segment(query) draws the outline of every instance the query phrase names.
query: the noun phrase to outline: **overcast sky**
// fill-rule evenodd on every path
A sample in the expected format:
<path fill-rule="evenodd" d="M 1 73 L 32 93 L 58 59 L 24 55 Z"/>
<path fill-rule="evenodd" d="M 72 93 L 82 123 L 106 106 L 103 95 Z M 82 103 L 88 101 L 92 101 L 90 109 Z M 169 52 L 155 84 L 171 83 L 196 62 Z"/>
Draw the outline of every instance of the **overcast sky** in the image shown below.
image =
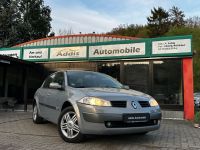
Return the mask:
<path fill-rule="evenodd" d="M 146 24 L 146 17 L 150 15 L 151 8 L 160 6 L 164 8 L 165 10 L 169 10 L 172 6 L 176 6 L 185 12 L 186 18 L 193 16 L 200 16 L 200 0 L 44 0 L 45 4 L 50 6 L 52 10 L 52 14 L 51 15 L 53 20 L 52 23 L 52 31 L 58 33 L 59 29 L 63 30 L 67 30 L 72 29 L 75 34 L 80 32 L 85 33 L 90 33 L 94 32 L 99 33 L 104 33 L 109 31 L 113 28 L 121 24 Z"/>

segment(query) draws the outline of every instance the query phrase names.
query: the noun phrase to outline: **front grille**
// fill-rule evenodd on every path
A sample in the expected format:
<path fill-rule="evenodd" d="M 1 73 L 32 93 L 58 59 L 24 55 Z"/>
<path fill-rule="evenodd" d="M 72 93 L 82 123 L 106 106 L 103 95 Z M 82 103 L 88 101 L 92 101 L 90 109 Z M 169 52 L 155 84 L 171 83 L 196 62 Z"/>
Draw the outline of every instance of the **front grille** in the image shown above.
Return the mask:
<path fill-rule="evenodd" d="M 142 108 L 143 107 L 150 107 L 150 105 L 148 101 L 138 101 Z"/>
<path fill-rule="evenodd" d="M 125 108 L 127 104 L 127 102 L 125 101 L 111 101 L 112 108 L 113 107 L 120 107 Z"/>
<path fill-rule="evenodd" d="M 108 128 L 120 128 L 135 127 L 140 127 L 151 126 L 156 125 L 158 124 L 158 120 L 150 120 L 147 122 L 142 122 L 130 123 L 126 123 L 122 121 L 107 121 L 105 122 L 105 126 Z"/>

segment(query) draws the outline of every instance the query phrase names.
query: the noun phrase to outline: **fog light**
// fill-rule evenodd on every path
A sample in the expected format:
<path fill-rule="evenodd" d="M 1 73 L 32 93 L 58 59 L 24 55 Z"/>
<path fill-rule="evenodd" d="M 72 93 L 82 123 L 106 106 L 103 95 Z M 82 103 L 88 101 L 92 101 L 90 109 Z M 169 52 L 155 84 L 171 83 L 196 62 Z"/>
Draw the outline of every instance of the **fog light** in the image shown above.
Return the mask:
<path fill-rule="evenodd" d="M 107 127 L 111 127 L 112 126 L 111 122 L 107 122 L 106 125 Z"/>
<path fill-rule="evenodd" d="M 158 122 L 158 120 L 154 120 L 154 121 L 155 126 Z"/>

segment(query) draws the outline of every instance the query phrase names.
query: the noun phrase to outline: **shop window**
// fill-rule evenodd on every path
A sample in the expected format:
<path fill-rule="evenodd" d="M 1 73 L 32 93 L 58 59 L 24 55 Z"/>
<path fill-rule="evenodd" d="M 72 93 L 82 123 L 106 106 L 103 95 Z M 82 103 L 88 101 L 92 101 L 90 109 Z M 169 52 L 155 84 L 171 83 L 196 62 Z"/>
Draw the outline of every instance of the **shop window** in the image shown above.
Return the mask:
<path fill-rule="evenodd" d="M 181 64 L 181 60 L 164 60 L 162 61 L 153 61 L 153 87 L 152 92 L 155 99 L 157 99 L 161 106 L 162 105 L 183 105 L 182 92 L 182 77 Z"/>
<path fill-rule="evenodd" d="M 140 61 L 136 62 L 125 62 L 124 65 L 124 84 L 129 86 L 132 89 L 146 93 L 149 93 L 149 62 L 147 61 Z"/>
<path fill-rule="evenodd" d="M 132 89 L 146 93 L 154 97 L 158 102 L 161 106 L 162 108 L 167 109 L 179 110 L 183 108 L 182 79 L 182 71 L 181 67 L 182 65 L 181 60 L 177 59 L 173 59 L 165 60 L 167 59 L 163 60 L 159 60 L 139 61 L 126 61 L 120 65 L 120 62 L 107 62 L 98 63 L 98 71 L 109 75 L 115 78 L 120 81 L 120 76 L 121 74 L 121 79 L 123 79 L 123 84 L 127 85 Z M 122 67 L 121 69 L 119 68 Z"/>
<path fill-rule="evenodd" d="M 119 81 L 120 81 L 120 63 L 118 62 L 110 62 L 106 63 L 99 63 L 98 66 L 98 71 L 106 74 L 111 76 Z"/>

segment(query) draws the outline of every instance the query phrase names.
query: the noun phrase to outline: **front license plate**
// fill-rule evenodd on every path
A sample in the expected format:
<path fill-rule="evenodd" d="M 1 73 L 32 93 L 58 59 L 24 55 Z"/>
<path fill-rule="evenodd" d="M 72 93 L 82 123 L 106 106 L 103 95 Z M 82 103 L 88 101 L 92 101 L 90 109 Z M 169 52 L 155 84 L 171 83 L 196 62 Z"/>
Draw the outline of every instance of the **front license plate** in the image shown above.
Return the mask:
<path fill-rule="evenodd" d="M 139 113 L 135 114 L 124 114 L 123 117 L 123 121 L 127 123 L 143 122 L 147 122 L 149 120 L 150 116 L 148 113 Z"/>

